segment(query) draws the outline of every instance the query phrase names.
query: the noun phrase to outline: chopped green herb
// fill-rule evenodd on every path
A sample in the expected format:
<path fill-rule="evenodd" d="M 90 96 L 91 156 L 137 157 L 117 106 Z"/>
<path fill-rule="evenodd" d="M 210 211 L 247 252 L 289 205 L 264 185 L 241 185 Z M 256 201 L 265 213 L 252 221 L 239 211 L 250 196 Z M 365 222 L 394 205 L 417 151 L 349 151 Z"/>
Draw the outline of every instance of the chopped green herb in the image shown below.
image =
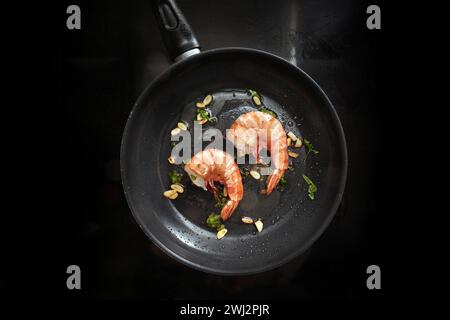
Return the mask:
<path fill-rule="evenodd" d="M 171 172 L 169 172 L 168 177 L 169 175 L 169 179 L 172 185 L 173 184 L 181 183 L 182 179 L 182 174 L 179 173 L 174 170 Z"/>
<path fill-rule="evenodd" d="M 280 178 L 279 185 L 283 188 L 287 187 L 287 181 L 284 175 Z"/>
<path fill-rule="evenodd" d="M 190 177 L 192 181 L 196 180 L 197 177 L 195 175 L 191 174 Z"/>
<path fill-rule="evenodd" d="M 308 186 L 308 195 L 311 200 L 314 200 L 315 198 L 315 192 L 317 191 L 317 187 L 312 181 L 310 178 L 303 174 L 302 175 L 303 177 L 306 182 L 307 182 Z"/>
<path fill-rule="evenodd" d="M 262 96 L 257 92 L 253 90 L 249 89 L 248 90 L 248 91 L 251 96 L 253 103 L 257 106 L 261 106 L 263 101 Z"/>
<path fill-rule="evenodd" d="M 218 193 L 217 197 L 217 201 L 215 205 L 217 208 L 221 209 L 225 206 L 228 201 L 228 198 L 223 195 L 223 193 Z"/>
<path fill-rule="evenodd" d="M 224 228 L 224 225 L 222 224 L 222 220 L 219 214 L 217 214 L 211 213 L 208 217 L 206 221 L 207 224 L 210 228 L 215 229 L 218 231 Z"/>
<path fill-rule="evenodd" d="M 263 106 L 258 110 L 260 111 L 268 114 L 274 117 L 275 118 L 277 118 L 278 117 L 276 113 L 273 111 L 264 106 Z"/>
<path fill-rule="evenodd" d="M 240 167 L 239 169 L 242 177 L 245 178 L 246 178 L 250 175 L 250 171 L 249 168 L 245 167 Z"/>
<path fill-rule="evenodd" d="M 211 113 L 209 109 L 205 108 L 206 109 L 197 109 L 197 114 L 201 119 L 202 120 L 206 120 L 210 123 L 216 123 L 217 121 L 217 117 L 211 115 Z"/>
<path fill-rule="evenodd" d="M 217 191 L 215 194 L 215 197 L 216 201 L 215 206 L 220 209 L 221 209 L 225 206 L 228 201 L 229 200 L 227 196 L 224 195 L 224 188 L 221 186 L 223 185 L 218 185 L 217 187 L 216 185 Z"/>
<path fill-rule="evenodd" d="M 308 140 L 307 139 L 303 139 L 303 144 L 304 144 L 307 151 L 306 155 L 303 161 L 305 162 L 310 152 L 313 152 L 313 154 L 318 154 L 319 152 L 318 150 L 314 149 L 314 147 L 312 143 Z"/>
<path fill-rule="evenodd" d="M 204 120 L 209 120 L 209 112 L 205 109 L 199 109 L 198 108 L 197 113 L 203 121 Z"/>
<path fill-rule="evenodd" d="M 260 94 L 256 91 L 249 89 L 248 90 L 249 94 L 250 92 L 251 97 L 256 96 L 259 98 L 260 98 Z"/>

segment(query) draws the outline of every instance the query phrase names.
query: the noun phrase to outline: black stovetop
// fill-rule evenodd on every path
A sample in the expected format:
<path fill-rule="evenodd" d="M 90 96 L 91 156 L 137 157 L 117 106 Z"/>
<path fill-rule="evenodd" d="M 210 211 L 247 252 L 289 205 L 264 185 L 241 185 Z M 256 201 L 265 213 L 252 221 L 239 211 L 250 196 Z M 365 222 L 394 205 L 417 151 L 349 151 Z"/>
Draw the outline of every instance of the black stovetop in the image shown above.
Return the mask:
<path fill-rule="evenodd" d="M 55 196 L 65 205 L 63 215 L 70 217 L 71 225 L 57 233 L 66 246 L 53 261 L 63 271 L 68 264 L 79 264 L 83 274 L 83 290 L 78 293 L 63 291 L 68 296 L 111 298 L 234 298 L 364 298 L 370 294 L 366 287 L 366 267 L 371 264 L 382 264 L 377 228 L 381 220 L 375 180 L 379 167 L 377 160 L 379 145 L 381 91 L 382 43 L 381 35 L 365 29 L 365 8 L 359 0 L 334 1 L 330 0 L 277 1 L 237 0 L 218 1 L 198 0 L 178 0 L 197 36 L 203 50 L 228 46 L 237 46 L 261 49 L 280 56 L 303 69 L 317 81 L 332 101 L 341 119 L 347 139 L 349 156 L 349 172 L 344 200 L 337 215 L 324 234 L 307 253 L 279 269 L 253 276 L 221 277 L 193 270 L 169 258 L 147 239 L 133 219 L 121 190 L 119 156 L 122 131 L 130 110 L 143 88 L 170 64 L 147 1 L 114 1 L 98 0 L 79 4 L 83 13 L 82 30 L 69 32 L 64 26 L 60 28 L 55 45 L 55 77 L 59 92 L 59 138 L 64 180 Z"/>

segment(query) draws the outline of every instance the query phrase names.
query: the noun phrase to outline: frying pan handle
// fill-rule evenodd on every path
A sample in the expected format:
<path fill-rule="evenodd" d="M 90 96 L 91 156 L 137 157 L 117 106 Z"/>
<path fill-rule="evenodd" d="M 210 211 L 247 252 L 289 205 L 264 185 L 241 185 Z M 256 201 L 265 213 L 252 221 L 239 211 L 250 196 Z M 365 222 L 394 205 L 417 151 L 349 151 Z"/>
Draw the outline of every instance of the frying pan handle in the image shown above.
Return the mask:
<path fill-rule="evenodd" d="M 189 56 L 200 52 L 200 46 L 190 26 L 174 0 L 152 0 L 152 7 L 161 32 L 164 43 L 171 58 L 176 61 L 181 60 Z"/>

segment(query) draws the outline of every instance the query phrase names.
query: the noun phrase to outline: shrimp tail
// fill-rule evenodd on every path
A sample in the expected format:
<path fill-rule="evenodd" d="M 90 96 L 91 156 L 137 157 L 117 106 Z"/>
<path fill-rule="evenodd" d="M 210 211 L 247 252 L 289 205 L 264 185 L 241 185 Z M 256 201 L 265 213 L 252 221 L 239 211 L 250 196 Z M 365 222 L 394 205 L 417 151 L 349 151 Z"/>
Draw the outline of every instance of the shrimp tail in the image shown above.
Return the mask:
<path fill-rule="evenodd" d="M 226 204 L 222 209 L 220 214 L 223 221 L 225 221 L 230 218 L 239 203 L 239 201 L 237 201 L 229 200 Z"/>
<path fill-rule="evenodd" d="M 267 189 L 266 194 L 268 195 L 275 189 L 284 173 L 284 170 L 275 170 L 272 175 L 269 176 L 267 180 Z"/>

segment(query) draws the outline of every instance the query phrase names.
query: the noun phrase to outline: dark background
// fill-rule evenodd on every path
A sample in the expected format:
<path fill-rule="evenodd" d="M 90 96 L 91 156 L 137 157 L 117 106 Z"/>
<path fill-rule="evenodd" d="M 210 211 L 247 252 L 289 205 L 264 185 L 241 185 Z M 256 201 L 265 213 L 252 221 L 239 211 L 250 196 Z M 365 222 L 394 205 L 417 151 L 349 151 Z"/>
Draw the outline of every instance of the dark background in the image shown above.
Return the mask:
<path fill-rule="evenodd" d="M 32 262 L 37 262 L 42 273 L 35 286 L 51 297 L 80 298 L 226 299 L 367 298 L 379 297 L 382 293 L 366 290 L 366 267 L 371 264 L 380 265 L 384 275 L 390 274 L 382 250 L 384 221 L 380 191 L 382 167 L 381 148 L 383 89 L 383 31 L 366 29 L 366 8 L 370 4 L 360 0 L 333 1 L 329 0 L 237 1 L 178 0 L 179 4 L 194 30 L 203 50 L 220 47 L 237 46 L 261 49 L 280 56 L 296 64 L 315 79 L 332 101 L 341 119 L 347 139 L 349 158 L 348 180 L 342 206 L 328 229 L 307 253 L 288 264 L 275 270 L 254 276 L 236 277 L 221 277 L 192 270 L 169 258 L 147 239 L 132 218 L 121 189 L 119 159 L 121 135 L 129 112 L 140 93 L 151 80 L 170 65 L 149 6 L 148 1 L 96 1 L 62 2 L 49 10 L 44 32 L 48 41 L 44 43 L 47 60 L 42 63 L 43 72 L 50 80 L 44 91 L 52 96 L 45 108 L 48 121 L 35 132 L 44 136 L 47 143 L 33 154 L 37 158 L 46 153 L 37 189 L 46 195 L 36 200 L 45 207 L 45 218 L 35 239 L 20 240 L 20 247 L 27 250 L 12 250 L 11 262 L 5 265 L 1 285 L 2 291 L 10 295 L 22 295 L 28 282 L 24 276 Z M 78 264 L 82 271 L 82 291 L 68 291 L 65 285 L 67 265 Z M 68 30 L 65 25 L 66 7 L 71 4 L 80 5 L 82 13 L 82 30 Z M 42 49 L 37 44 L 30 53 L 29 58 Z M 382 282 L 382 292 L 389 290 L 388 281 Z M 14 267 L 19 260 L 22 268 Z M 39 86 L 39 80 L 30 83 Z"/>

